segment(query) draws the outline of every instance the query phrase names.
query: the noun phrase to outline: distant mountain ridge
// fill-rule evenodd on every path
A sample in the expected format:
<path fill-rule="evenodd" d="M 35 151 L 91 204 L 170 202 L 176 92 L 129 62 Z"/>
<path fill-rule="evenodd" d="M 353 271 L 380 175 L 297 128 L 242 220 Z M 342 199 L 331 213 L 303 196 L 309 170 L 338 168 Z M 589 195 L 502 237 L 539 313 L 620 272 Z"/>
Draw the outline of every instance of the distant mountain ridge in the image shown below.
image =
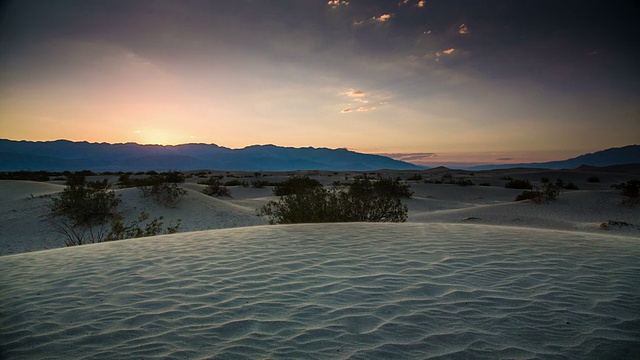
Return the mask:
<path fill-rule="evenodd" d="M 364 171 L 385 169 L 400 170 L 418 170 L 424 167 L 379 155 L 363 154 L 344 149 L 282 147 L 273 145 L 254 145 L 239 149 L 232 149 L 212 144 L 189 144 L 168 146 L 160 145 L 142 145 L 134 143 L 115 144 L 101 143 L 77 142 L 62 140 L 39 142 L 0 139 L 0 171 L 15 171 L 24 170 L 71 171 L 88 170 L 97 171 L 198 170 L 203 169 L 261 171 L 326 170 L 341 170 Z"/>
<path fill-rule="evenodd" d="M 499 165 L 483 165 L 464 168 L 470 170 L 484 170 L 501 169 L 521 167 L 532 168 L 563 169 L 573 169 L 584 165 L 589 166 L 599 166 L 597 167 L 636 163 L 640 163 L 640 145 L 629 145 L 623 147 L 606 149 L 592 153 L 585 154 L 572 158 L 566 160 L 536 163 L 501 164 Z"/>

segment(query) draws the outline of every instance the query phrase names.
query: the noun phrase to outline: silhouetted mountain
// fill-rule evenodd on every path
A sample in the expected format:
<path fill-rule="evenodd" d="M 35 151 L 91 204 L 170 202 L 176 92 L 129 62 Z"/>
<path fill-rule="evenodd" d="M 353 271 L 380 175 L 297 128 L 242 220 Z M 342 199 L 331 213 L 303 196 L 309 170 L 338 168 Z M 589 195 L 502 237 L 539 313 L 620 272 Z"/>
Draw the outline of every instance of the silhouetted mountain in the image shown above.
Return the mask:
<path fill-rule="evenodd" d="M 621 165 L 635 163 L 640 163 L 640 145 L 628 145 L 628 146 L 617 148 L 611 148 L 593 153 L 584 154 L 567 160 L 536 163 L 502 164 L 498 165 L 483 165 L 464 168 L 470 170 L 482 170 L 501 169 L 522 167 L 529 168 L 564 169 L 571 169 L 579 167 L 583 165 L 603 167 L 601 166 Z"/>
<path fill-rule="evenodd" d="M 17 141 L 0 139 L 0 171 L 36 170 L 59 171 L 70 171 L 87 170 L 98 171 L 195 170 L 202 169 L 264 171 L 321 170 L 343 170 L 364 171 L 384 169 L 423 169 L 416 165 L 382 156 L 358 153 L 344 149 L 279 147 L 274 145 L 258 145 L 246 147 L 242 149 L 231 149 L 211 144 L 188 144 L 172 146 L 152 145 L 141 145 L 133 143 L 119 144 L 76 142 L 62 140 L 43 142 Z"/>

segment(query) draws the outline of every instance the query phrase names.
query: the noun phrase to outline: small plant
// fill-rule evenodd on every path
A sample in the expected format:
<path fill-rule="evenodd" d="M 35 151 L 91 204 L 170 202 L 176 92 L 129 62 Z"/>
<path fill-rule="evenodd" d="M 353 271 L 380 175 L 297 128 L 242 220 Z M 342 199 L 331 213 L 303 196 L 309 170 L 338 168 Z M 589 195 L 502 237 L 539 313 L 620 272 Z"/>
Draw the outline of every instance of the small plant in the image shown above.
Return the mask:
<path fill-rule="evenodd" d="M 511 179 L 513 180 L 510 180 L 505 184 L 505 188 L 522 189 L 531 190 L 533 189 L 533 185 L 528 181 L 530 180 Z"/>
<path fill-rule="evenodd" d="M 256 180 L 251 181 L 250 185 L 254 188 L 263 188 L 269 185 L 270 184 L 268 181 L 259 179 L 254 179 Z"/>

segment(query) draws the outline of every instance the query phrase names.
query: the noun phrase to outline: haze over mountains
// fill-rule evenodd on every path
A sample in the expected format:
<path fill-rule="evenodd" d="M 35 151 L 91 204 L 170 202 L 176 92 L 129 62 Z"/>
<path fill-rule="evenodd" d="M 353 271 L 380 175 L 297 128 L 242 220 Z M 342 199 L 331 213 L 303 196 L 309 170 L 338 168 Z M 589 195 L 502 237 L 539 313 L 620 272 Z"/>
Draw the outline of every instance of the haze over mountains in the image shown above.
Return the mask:
<path fill-rule="evenodd" d="M 19 141 L 0 139 L 0 171 L 17 171 L 21 170 L 74 171 L 85 170 L 100 171 L 193 170 L 206 169 L 259 171 L 338 170 L 365 171 L 382 169 L 399 170 L 420 170 L 424 167 L 378 155 L 358 153 L 344 149 L 282 147 L 273 145 L 256 145 L 238 149 L 232 149 L 211 144 L 188 144 L 172 146 L 152 145 L 141 145 L 133 143 L 117 144 L 78 142 L 63 140 L 41 142 Z M 640 163 L 640 145 L 631 145 L 619 148 L 613 148 L 565 160 L 539 163 L 508 164 L 476 166 L 465 168 L 471 170 L 484 170 L 520 167 L 559 169 L 575 168 L 582 165 L 597 166 L 606 166 L 633 163 Z"/>

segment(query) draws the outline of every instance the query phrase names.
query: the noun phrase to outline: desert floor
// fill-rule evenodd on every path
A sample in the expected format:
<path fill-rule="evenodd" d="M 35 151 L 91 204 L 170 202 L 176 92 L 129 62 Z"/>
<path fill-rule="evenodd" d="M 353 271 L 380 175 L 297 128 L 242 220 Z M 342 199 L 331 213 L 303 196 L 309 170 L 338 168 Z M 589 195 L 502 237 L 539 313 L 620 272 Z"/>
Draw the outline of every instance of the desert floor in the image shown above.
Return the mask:
<path fill-rule="evenodd" d="M 65 248 L 60 235 L 54 232 L 45 217 L 49 197 L 65 188 L 61 183 L 0 181 L 0 326 L 0 358 L 307 358 L 311 359 L 428 358 L 625 359 L 640 358 L 640 206 L 620 206 L 621 195 L 609 186 L 640 177 L 632 172 L 604 172 L 596 170 L 555 171 L 518 169 L 470 173 L 442 168 L 420 172 L 387 172 L 383 175 L 440 180 L 445 173 L 492 186 L 439 185 L 410 180 L 414 198 L 402 201 L 410 207 L 407 224 L 365 223 L 274 225 L 255 215 L 255 209 L 275 198 L 269 188 L 231 187 L 232 198 L 204 196 L 195 176 L 182 185 L 190 193 L 174 208 L 165 208 L 140 197 L 138 189 L 118 189 L 126 217 L 132 219 L 144 210 L 169 222 L 181 219 L 181 233 Z M 540 204 L 512 201 L 522 190 L 504 189 L 505 176 L 537 182 L 542 177 L 576 183 L 579 190 L 565 190 L 556 201 Z M 359 175 L 351 172 L 304 172 L 328 185 Z M 264 181 L 286 180 L 288 173 L 263 173 Z M 251 181 L 255 174 L 215 172 L 236 179 Z M 586 182 L 597 175 L 599 183 Z"/>

